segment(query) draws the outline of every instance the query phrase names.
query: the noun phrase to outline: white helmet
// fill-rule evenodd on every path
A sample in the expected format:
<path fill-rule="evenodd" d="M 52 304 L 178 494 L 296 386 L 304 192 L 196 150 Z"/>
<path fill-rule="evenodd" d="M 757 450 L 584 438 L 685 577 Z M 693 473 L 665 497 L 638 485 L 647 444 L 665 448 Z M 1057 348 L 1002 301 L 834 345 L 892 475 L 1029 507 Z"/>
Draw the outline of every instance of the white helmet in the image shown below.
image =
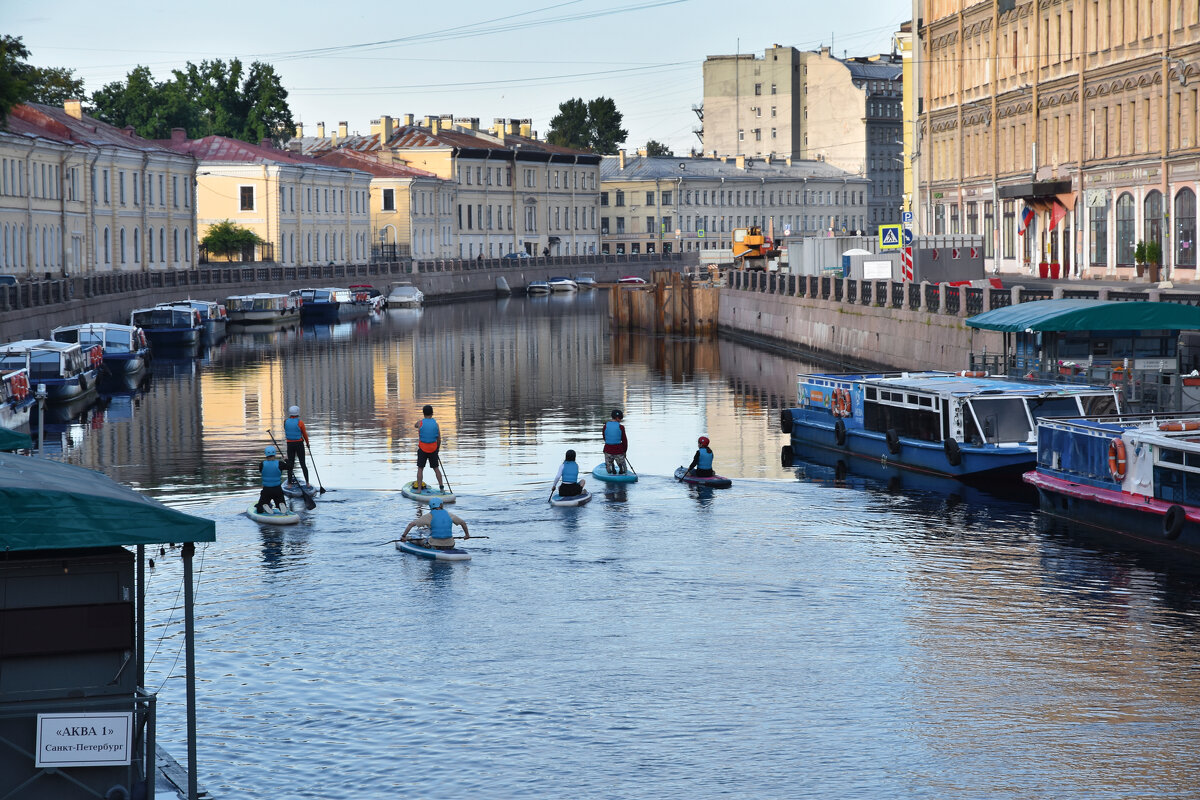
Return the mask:
<path fill-rule="evenodd" d="M 296 405 L 292 405 L 288 410 L 289 416 L 299 416 L 300 412 L 300 408 Z"/>

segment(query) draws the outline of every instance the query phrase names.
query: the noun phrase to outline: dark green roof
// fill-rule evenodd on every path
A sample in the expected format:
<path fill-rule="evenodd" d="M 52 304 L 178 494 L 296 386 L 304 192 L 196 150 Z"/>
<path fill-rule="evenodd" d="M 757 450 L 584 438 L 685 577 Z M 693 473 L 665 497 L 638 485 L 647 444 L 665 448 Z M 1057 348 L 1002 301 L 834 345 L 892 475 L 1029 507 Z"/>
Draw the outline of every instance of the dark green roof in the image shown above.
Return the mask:
<path fill-rule="evenodd" d="M 1059 299 L 1028 302 L 992 310 L 967 319 L 966 323 L 969 327 L 1006 332 L 1041 331 L 1086 331 L 1095 330 L 1118 331 L 1163 330 L 1189 330 L 1200 329 L 1200 308 L 1179 303 L 1138 301 L 1108 301 L 1081 299 Z"/>
<path fill-rule="evenodd" d="M 0 427 L 0 451 L 10 451 L 22 449 L 32 449 L 32 441 L 29 435 L 6 428 Z"/>
<path fill-rule="evenodd" d="M 215 522 L 174 510 L 113 481 L 101 473 L 39 457 L 0 454 L 0 507 L 3 511 L 4 525 L 0 527 L 0 552 L 12 550 L 43 550 L 169 543 L 215 541 Z"/>

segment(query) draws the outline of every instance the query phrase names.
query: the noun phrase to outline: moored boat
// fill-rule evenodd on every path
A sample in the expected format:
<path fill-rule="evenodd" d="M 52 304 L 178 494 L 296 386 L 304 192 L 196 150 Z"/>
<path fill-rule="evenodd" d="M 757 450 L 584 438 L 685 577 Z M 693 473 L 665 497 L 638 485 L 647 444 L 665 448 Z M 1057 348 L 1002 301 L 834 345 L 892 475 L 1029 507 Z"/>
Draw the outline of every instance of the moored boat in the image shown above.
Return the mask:
<path fill-rule="evenodd" d="M 189 299 L 156 304 L 158 307 L 189 306 L 198 312 L 203 325 L 201 336 L 204 343 L 209 344 L 217 343 L 226 334 L 227 318 L 227 311 L 225 306 L 215 301 Z"/>
<path fill-rule="evenodd" d="M 134 310 L 130 316 L 130 325 L 142 328 L 152 345 L 174 347 L 188 347 L 198 345 L 203 327 L 202 321 L 199 313 L 189 305 L 169 305 Z"/>
<path fill-rule="evenodd" d="M 4 371 L 0 368 L 0 427 L 15 430 L 22 428 L 29 422 L 31 408 L 36 401 L 34 390 L 30 385 L 27 368 L 22 368 L 14 370 Z"/>
<path fill-rule="evenodd" d="M 250 295 L 229 296 L 225 301 L 228 324 L 237 325 L 281 325 L 298 321 L 300 315 L 298 298 L 287 294 L 271 293 L 257 293 Z"/>
<path fill-rule="evenodd" d="M 102 350 L 99 346 L 92 346 L 85 349 L 78 343 L 69 343 L 44 340 L 24 340 L 0 345 L 0 372 L 27 369 L 30 393 L 35 393 L 38 386 L 45 386 L 48 401 L 52 403 L 65 403 L 93 392 L 103 357 Z"/>
<path fill-rule="evenodd" d="M 597 288 L 597 281 L 594 273 L 590 272 L 583 272 L 576 275 L 574 280 L 580 290 L 594 289 Z"/>
<path fill-rule="evenodd" d="M 1183 414 L 1046 418 L 1038 421 L 1038 455 L 1036 469 L 1025 474 L 1024 480 L 1037 490 L 1042 511 L 1074 523 L 1081 523 L 1145 543 L 1200 553 L 1200 416 Z"/>
<path fill-rule="evenodd" d="M 1054 416 L 1087 416 L 1120 412 L 1119 394 L 1113 387 L 1017 380 L 977 373 L 901 372 L 870 374 L 800 374 L 797 380 L 798 406 L 781 412 L 781 429 L 797 444 L 823 447 L 918 470 L 961 478 L 1010 475 L 1014 478 L 1032 467 L 1036 459 L 1036 423 L 1039 418 Z"/>
<path fill-rule="evenodd" d="M 551 287 L 547 281 L 532 281 L 527 285 L 526 290 L 527 294 L 532 295 L 547 295 L 551 293 Z"/>
<path fill-rule="evenodd" d="M 364 293 L 363 298 L 358 298 L 347 288 L 328 287 L 303 289 L 299 292 L 301 317 L 304 322 L 334 322 L 345 321 L 367 315 L 372 309 L 372 304 Z"/>
<path fill-rule="evenodd" d="M 575 280 L 564 276 L 557 276 L 549 278 L 547 282 L 551 291 L 556 293 L 563 292 L 574 292 L 578 291 L 578 285 Z"/>
<path fill-rule="evenodd" d="M 424 296 L 420 289 L 408 282 L 393 282 L 390 288 L 387 301 L 389 307 L 410 307 L 414 308 L 423 306 Z"/>
<path fill-rule="evenodd" d="M 86 323 L 78 325 L 62 326 L 52 330 L 52 339 L 59 342 L 78 343 L 84 347 L 101 346 L 104 368 L 109 374 L 120 375 L 136 373 L 145 367 L 150 357 L 151 351 L 144 332 L 140 327 L 111 323 Z"/>
<path fill-rule="evenodd" d="M 380 311 L 387 307 L 387 297 L 372 285 L 368 284 L 353 284 L 349 288 L 354 298 L 355 302 L 365 303 L 369 306 L 371 311 Z"/>

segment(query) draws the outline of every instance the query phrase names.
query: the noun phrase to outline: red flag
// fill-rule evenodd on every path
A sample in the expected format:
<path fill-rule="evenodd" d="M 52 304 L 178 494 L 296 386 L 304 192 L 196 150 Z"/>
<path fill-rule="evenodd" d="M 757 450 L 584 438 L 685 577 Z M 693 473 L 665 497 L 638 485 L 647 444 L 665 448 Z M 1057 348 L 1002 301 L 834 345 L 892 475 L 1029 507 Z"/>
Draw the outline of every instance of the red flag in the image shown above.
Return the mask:
<path fill-rule="evenodd" d="M 1061 221 L 1067 214 L 1067 209 L 1056 199 L 1051 208 L 1051 218 L 1048 230 L 1054 230 Z"/>

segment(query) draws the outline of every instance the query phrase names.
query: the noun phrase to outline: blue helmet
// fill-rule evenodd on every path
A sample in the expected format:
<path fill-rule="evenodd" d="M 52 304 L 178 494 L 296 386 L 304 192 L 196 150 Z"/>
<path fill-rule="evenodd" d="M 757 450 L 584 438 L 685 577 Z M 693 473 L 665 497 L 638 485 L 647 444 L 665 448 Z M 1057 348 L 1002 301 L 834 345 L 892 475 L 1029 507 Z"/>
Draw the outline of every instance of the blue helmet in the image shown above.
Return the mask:
<path fill-rule="evenodd" d="M 436 509 L 440 509 L 443 505 L 443 501 L 439 498 L 434 498 L 429 501 L 429 506 L 431 510 Z"/>
<path fill-rule="evenodd" d="M 276 449 L 274 445 L 269 445 L 264 448 L 264 454 L 269 457 L 276 455 Z"/>

